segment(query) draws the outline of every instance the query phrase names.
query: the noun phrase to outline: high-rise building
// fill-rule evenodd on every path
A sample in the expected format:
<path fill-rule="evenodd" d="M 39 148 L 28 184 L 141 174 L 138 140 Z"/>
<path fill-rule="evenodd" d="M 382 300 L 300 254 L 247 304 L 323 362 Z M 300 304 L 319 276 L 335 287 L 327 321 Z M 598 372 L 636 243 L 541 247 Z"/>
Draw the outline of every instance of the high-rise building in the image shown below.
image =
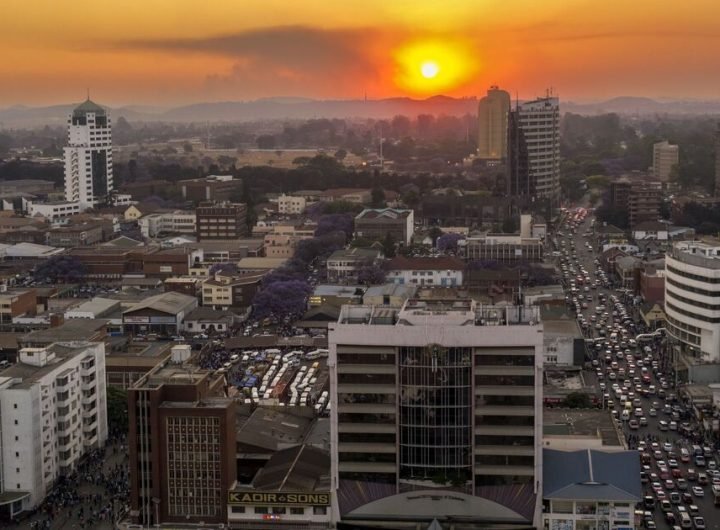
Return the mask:
<path fill-rule="evenodd" d="M 668 333 L 679 344 L 682 351 L 699 356 L 705 361 L 711 363 L 720 363 L 720 322 L 718 318 L 718 305 L 712 303 L 720 292 L 720 246 L 715 242 L 691 241 L 675 242 L 665 257 L 665 309 Z"/>
<path fill-rule="evenodd" d="M 329 326 L 331 409 L 332 482 L 336 495 L 334 520 L 390 528 L 405 528 L 409 525 L 452 521 L 456 529 L 477 528 L 478 524 L 497 522 L 532 525 L 539 517 L 539 494 L 541 477 L 542 399 L 542 361 L 543 333 L 537 307 L 481 306 L 450 289 L 435 289 L 418 298 L 408 300 L 402 308 L 344 305 L 338 322 Z"/>
<path fill-rule="evenodd" d="M 68 119 L 68 146 L 64 148 L 65 180 L 65 197 L 67 201 L 80 204 L 81 209 L 87 209 L 106 202 L 109 194 L 113 189 L 113 177 L 111 121 L 106 110 L 88 99 L 73 110 Z"/>
<path fill-rule="evenodd" d="M 669 182 L 673 169 L 679 163 L 679 146 L 671 144 L 667 141 L 654 143 L 653 150 L 653 173 L 654 177 L 662 182 Z"/>
<path fill-rule="evenodd" d="M 42 348 L 24 348 L 19 351 L 17 363 L 0 373 L 0 518 L 11 517 L 38 507 L 59 478 L 69 476 L 86 453 L 104 445 L 108 434 L 106 404 L 105 343 L 73 342 L 53 344 Z"/>
<path fill-rule="evenodd" d="M 508 123 L 508 116 L 510 109 L 510 96 L 508 92 L 501 90 L 496 86 L 491 86 L 486 95 L 480 100 L 478 108 L 478 158 L 484 160 L 500 160 L 506 157 L 507 153 Z"/>
<path fill-rule="evenodd" d="M 715 189 L 714 191 L 715 197 L 720 197 L 720 124 L 719 122 L 715 134 L 714 142 L 715 146 Z"/>
<path fill-rule="evenodd" d="M 226 521 L 228 492 L 236 479 L 236 422 L 234 401 L 224 396 L 224 377 L 203 370 L 194 371 L 179 363 L 173 351 L 173 361 L 157 367 L 141 379 L 128 391 L 129 409 L 129 431 L 130 517 L 134 524 L 193 523 L 220 524 Z"/>
<path fill-rule="evenodd" d="M 559 124 L 560 118 L 559 97 L 546 97 L 518 104 L 509 116 L 508 137 L 508 192 L 517 195 L 524 195 L 534 198 L 556 198 L 560 192 L 560 133 Z"/>

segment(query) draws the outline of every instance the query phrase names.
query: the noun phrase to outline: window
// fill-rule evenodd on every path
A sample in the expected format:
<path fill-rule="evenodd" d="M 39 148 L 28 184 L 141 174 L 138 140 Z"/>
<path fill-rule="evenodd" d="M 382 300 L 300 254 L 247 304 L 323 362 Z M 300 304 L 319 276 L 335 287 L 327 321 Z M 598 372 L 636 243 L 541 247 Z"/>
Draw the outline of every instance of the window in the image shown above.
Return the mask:
<path fill-rule="evenodd" d="M 272 513 L 275 514 L 286 514 L 286 508 L 284 507 L 272 507 Z"/>
<path fill-rule="evenodd" d="M 240 514 L 245 513 L 245 507 L 243 506 L 232 506 L 231 508 L 231 512 L 233 513 Z"/>
<path fill-rule="evenodd" d="M 305 509 L 301 507 L 291 507 L 290 510 L 290 514 L 295 515 L 304 515 L 304 513 Z"/>
<path fill-rule="evenodd" d="M 257 506 L 255 507 L 254 508 L 254 513 L 257 514 L 268 514 L 268 507 L 262 506 Z"/>
<path fill-rule="evenodd" d="M 314 506 L 313 509 L 313 514 L 316 515 L 326 515 L 327 513 L 327 507 L 323 506 Z"/>

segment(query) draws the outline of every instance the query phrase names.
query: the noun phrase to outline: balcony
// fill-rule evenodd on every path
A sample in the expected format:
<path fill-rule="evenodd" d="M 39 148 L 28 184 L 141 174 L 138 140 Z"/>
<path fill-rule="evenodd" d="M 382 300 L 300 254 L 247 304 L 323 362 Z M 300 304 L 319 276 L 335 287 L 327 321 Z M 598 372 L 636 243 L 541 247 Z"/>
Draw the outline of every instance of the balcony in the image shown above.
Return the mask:
<path fill-rule="evenodd" d="M 96 378 L 87 378 L 83 377 L 81 385 L 81 388 L 83 392 L 88 392 L 94 389 L 96 386 L 97 381 Z"/>
<path fill-rule="evenodd" d="M 96 399 L 96 395 L 97 394 L 93 393 L 87 397 L 84 392 L 82 398 L 81 402 L 83 406 L 88 405 L 95 405 Z"/>

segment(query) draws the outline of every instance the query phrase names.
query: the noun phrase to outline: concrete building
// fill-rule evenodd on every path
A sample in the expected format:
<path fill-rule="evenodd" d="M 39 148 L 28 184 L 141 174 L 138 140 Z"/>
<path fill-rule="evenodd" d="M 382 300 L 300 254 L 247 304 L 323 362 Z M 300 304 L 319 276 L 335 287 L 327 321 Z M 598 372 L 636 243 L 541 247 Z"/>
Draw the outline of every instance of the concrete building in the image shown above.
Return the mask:
<path fill-rule="evenodd" d="M 371 200 L 371 189 L 345 188 L 333 188 L 320 192 L 318 199 L 323 202 L 349 202 L 355 204 L 368 204 Z"/>
<path fill-rule="evenodd" d="M 412 284 L 422 286 L 459 287 L 463 285 L 463 275 L 465 268 L 465 264 L 462 260 L 452 257 L 446 257 L 428 258 L 424 257 L 408 258 L 401 256 L 397 256 L 386 264 L 387 280 L 398 284 Z"/>
<path fill-rule="evenodd" d="M 162 234 L 196 234 L 196 212 L 192 211 L 175 210 L 171 212 L 155 213 L 144 216 L 137 221 L 141 231 L 143 238 L 155 238 Z"/>
<path fill-rule="evenodd" d="M 103 241 L 103 228 L 100 223 L 92 222 L 86 222 L 67 226 L 63 226 L 51 229 L 46 234 L 46 241 L 49 246 L 62 247 L 69 248 L 93 245 Z"/>
<path fill-rule="evenodd" d="M 572 318 L 543 318 L 544 341 L 543 346 L 543 365 L 548 366 L 559 366 L 563 367 L 580 366 L 584 364 L 585 347 L 584 338 L 576 320 Z"/>
<path fill-rule="evenodd" d="M 720 363 L 720 305 L 716 302 L 720 294 L 720 242 L 686 241 L 675 243 L 665 256 L 665 311 L 667 318 L 667 328 L 671 337 L 675 339 L 683 352 L 693 354 L 708 362 Z"/>
<path fill-rule="evenodd" d="M 66 320 L 79 319 L 99 319 L 107 316 L 119 311 L 121 306 L 121 301 L 107 298 L 96 297 L 71 308 L 65 312 L 64 316 Z"/>
<path fill-rule="evenodd" d="M 478 236 L 468 237 L 460 247 L 463 259 L 467 261 L 482 260 L 498 261 L 505 264 L 521 261 L 541 262 L 544 258 L 544 245 L 542 240 L 530 237 L 526 238 L 519 235 L 495 234 L 488 233 Z"/>
<path fill-rule="evenodd" d="M 641 180 L 632 183 L 627 199 L 627 210 L 630 227 L 633 228 L 645 222 L 656 222 L 660 217 L 660 208 L 662 200 L 662 184 L 660 181 L 646 180 Z"/>
<path fill-rule="evenodd" d="M 267 271 L 259 270 L 236 274 L 217 273 L 211 278 L 206 279 L 202 284 L 202 306 L 219 310 L 244 309 L 249 307 Z"/>
<path fill-rule="evenodd" d="M 78 214 L 84 209 L 79 201 L 74 202 L 60 201 L 50 201 L 46 202 L 28 202 L 28 216 L 33 217 L 42 217 L 52 221 L 58 219 L 72 216 Z"/>
<path fill-rule="evenodd" d="M 491 86 L 486 95 L 480 99 L 478 107 L 478 158 L 482 160 L 499 161 L 507 157 L 508 119 L 511 100 L 508 92 L 501 90 L 496 86 Z"/>
<path fill-rule="evenodd" d="M 508 155 L 510 171 L 508 178 L 508 194 L 526 196 L 530 198 L 553 198 L 558 196 L 560 191 L 559 179 L 560 175 L 560 118 L 559 97 L 547 97 L 519 104 L 510 112 L 509 127 Z"/>
<path fill-rule="evenodd" d="M 561 530 L 594 530 L 604 528 L 635 530 L 636 526 L 635 515 L 635 505 L 642 500 L 643 492 L 640 476 L 640 461 L 636 451 L 614 451 L 610 452 L 587 449 L 572 451 L 545 449 L 543 453 L 544 466 L 543 473 L 543 528 Z"/>
<path fill-rule="evenodd" d="M 307 201 L 304 197 L 287 195 L 282 194 L 278 199 L 278 213 L 280 214 L 291 215 L 300 214 L 306 209 Z"/>
<path fill-rule="evenodd" d="M 653 175 L 655 179 L 665 183 L 669 181 L 674 168 L 679 164 L 679 146 L 671 144 L 667 141 L 663 141 L 653 144 Z"/>
<path fill-rule="evenodd" d="M 35 289 L 7 289 L 6 286 L 0 286 L 0 325 L 5 326 L 12 324 L 13 319 L 19 316 L 26 315 L 35 315 L 37 306 L 37 297 Z"/>
<path fill-rule="evenodd" d="M 386 208 L 384 209 L 366 209 L 359 213 L 355 218 L 355 236 L 359 238 L 364 238 L 383 241 L 389 234 L 394 240 L 394 241 L 403 245 L 410 245 L 414 231 L 414 214 L 413 210 L 404 210 L 398 209 Z"/>
<path fill-rule="evenodd" d="M 199 304 L 197 298 L 175 292 L 166 292 L 145 299 L 123 312 L 122 319 L 124 333 L 135 335 L 154 334 L 165 337 L 178 335 L 183 329 L 184 318 Z"/>
<path fill-rule="evenodd" d="M 436 288 L 432 299 L 409 299 L 402 309 L 344 305 L 338 322 L 328 327 L 331 412 L 332 482 L 336 497 L 333 508 L 336 521 L 385 528 L 405 528 L 414 525 L 453 521 L 454 528 L 461 530 L 491 523 L 534 525 L 539 519 L 540 482 L 542 475 L 542 360 L 543 334 L 537 307 L 481 306 L 448 288 L 446 297 Z"/>
<path fill-rule="evenodd" d="M 669 225 L 658 221 L 647 221 L 637 224 L 632 230 L 632 238 L 635 240 L 648 240 L 667 241 L 669 237 Z"/>
<path fill-rule="evenodd" d="M 190 370 L 179 363 L 177 358 L 159 366 L 142 378 L 128 391 L 129 411 L 129 432 L 130 518 L 134 524 L 146 526 L 163 523 L 216 524 L 225 523 L 228 492 L 236 479 L 235 448 L 236 425 L 235 402 L 224 395 L 224 378 L 205 371 Z"/>
<path fill-rule="evenodd" d="M 186 316 L 185 321 L 185 330 L 189 333 L 225 332 L 229 330 L 235 320 L 233 314 L 223 310 L 217 310 L 207 307 L 197 307 Z"/>
<path fill-rule="evenodd" d="M 44 348 L 25 348 L 20 350 L 17 363 L 0 373 L 0 478 L 0 512 L 9 517 L 38 507 L 59 478 L 70 475 L 84 455 L 89 451 L 103 446 L 107 438 L 106 394 L 104 348 L 102 343 L 71 342 L 54 344 Z"/>
<path fill-rule="evenodd" d="M 715 198 L 720 198 L 720 123 L 718 123 L 714 138 L 715 152 L 715 179 L 714 194 Z"/>
<path fill-rule="evenodd" d="M 326 262 L 327 272 L 327 278 L 329 282 L 340 283 L 355 282 L 357 279 L 357 273 L 361 268 L 378 264 L 382 256 L 381 251 L 372 248 L 368 249 L 355 247 L 355 248 L 337 250 L 328 257 Z"/>
<path fill-rule="evenodd" d="M 362 301 L 363 305 L 378 306 L 402 307 L 408 299 L 415 295 L 417 287 L 411 284 L 403 285 L 396 283 L 387 283 L 385 284 L 368 287 L 363 296 Z"/>
<path fill-rule="evenodd" d="M 196 223 L 197 229 L 196 233 L 198 241 L 211 240 L 224 240 L 237 239 L 245 236 L 248 232 L 248 228 L 246 223 L 247 211 L 247 207 L 245 204 L 233 203 L 201 203 L 196 210 Z"/>
<path fill-rule="evenodd" d="M 232 175 L 211 175 L 203 178 L 185 180 L 179 181 L 179 187 L 185 200 L 196 202 L 212 201 L 221 202 L 233 200 L 236 196 L 242 193 L 243 183 L 241 179 L 234 179 Z"/>
<path fill-rule="evenodd" d="M 114 189 L 113 179 L 111 121 L 106 110 L 88 99 L 73 110 L 68 119 L 68 146 L 64 148 L 65 194 L 66 201 L 79 203 L 82 210 L 106 203 L 110 192 Z"/>

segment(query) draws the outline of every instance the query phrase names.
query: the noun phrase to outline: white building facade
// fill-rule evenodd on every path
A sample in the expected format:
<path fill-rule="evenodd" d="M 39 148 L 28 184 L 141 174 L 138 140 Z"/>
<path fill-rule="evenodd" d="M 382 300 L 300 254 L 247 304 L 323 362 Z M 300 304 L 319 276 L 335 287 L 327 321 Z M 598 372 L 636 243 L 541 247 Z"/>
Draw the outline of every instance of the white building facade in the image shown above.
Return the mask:
<path fill-rule="evenodd" d="M 665 264 L 665 311 L 667 318 L 667 329 L 670 335 L 679 342 L 685 352 L 701 355 L 704 360 L 711 362 L 720 362 L 720 246 L 712 245 L 699 241 L 676 242 L 666 255 Z"/>
<path fill-rule="evenodd" d="M 32 202 L 28 203 L 28 216 L 33 217 L 39 216 L 50 220 L 54 220 L 75 215 L 82 211 L 81 204 L 77 202 L 58 201 L 60 202 L 52 202 L 40 203 Z"/>
<path fill-rule="evenodd" d="M 517 109 L 520 127 L 527 145 L 529 178 L 537 198 L 558 197 L 560 190 L 560 118 L 559 97 L 546 97 L 520 104 Z"/>
<path fill-rule="evenodd" d="M 184 234 L 189 234 L 194 235 L 196 231 L 196 213 L 193 211 L 179 211 L 150 214 L 143 217 L 138 220 L 138 224 L 144 238 L 153 238 L 163 233 Z"/>
<path fill-rule="evenodd" d="M 303 197 L 281 195 L 278 199 L 278 212 L 281 214 L 300 214 L 304 211 L 308 201 Z"/>
<path fill-rule="evenodd" d="M 28 348 L 20 350 L 18 363 L 0 373 L 1 476 L 0 493 L 13 498 L 11 506 L 0 506 L 10 515 L 34 508 L 40 504 L 59 477 L 69 475 L 86 452 L 104 445 L 108 435 L 106 398 L 105 349 L 103 343 L 56 343 L 46 348 Z"/>
<path fill-rule="evenodd" d="M 68 202 L 79 202 L 82 210 L 88 209 L 106 202 L 110 193 L 113 189 L 111 120 L 106 110 L 88 99 L 74 110 L 68 119 L 68 146 L 64 148 L 65 180 L 65 197 Z"/>

